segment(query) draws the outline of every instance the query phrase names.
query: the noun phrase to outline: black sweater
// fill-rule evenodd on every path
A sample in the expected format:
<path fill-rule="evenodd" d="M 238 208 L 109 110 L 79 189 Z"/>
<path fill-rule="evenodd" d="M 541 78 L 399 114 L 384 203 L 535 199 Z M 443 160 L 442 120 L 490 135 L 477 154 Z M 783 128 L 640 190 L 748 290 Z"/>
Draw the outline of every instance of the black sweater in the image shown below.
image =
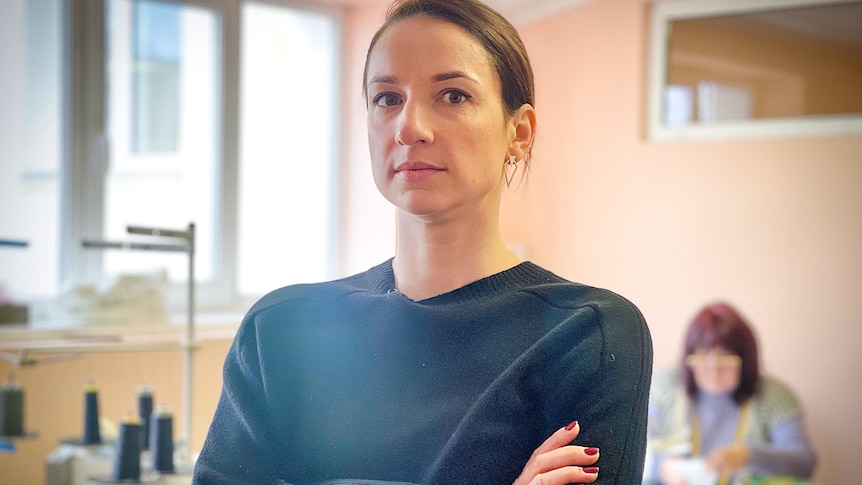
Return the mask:
<path fill-rule="evenodd" d="M 528 262 L 436 297 L 414 302 L 396 291 L 390 260 L 365 272 L 338 281 L 281 288 L 262 298 L 247 314 L 225 359 L 222 394 L 194 473 L 194 483 L 313 484 L 339 478 L 435 484 L 512 484 L 533 452 L 552 433 L 576 419 L 582 427 L 575 444 L 600 447 L 598 484 L 633 485 L 641 481 L 645 449 L 647 404 L 652 364 L 651 340 L 643 317 L 633 304 L 609 291 L 572 283 Z"/>

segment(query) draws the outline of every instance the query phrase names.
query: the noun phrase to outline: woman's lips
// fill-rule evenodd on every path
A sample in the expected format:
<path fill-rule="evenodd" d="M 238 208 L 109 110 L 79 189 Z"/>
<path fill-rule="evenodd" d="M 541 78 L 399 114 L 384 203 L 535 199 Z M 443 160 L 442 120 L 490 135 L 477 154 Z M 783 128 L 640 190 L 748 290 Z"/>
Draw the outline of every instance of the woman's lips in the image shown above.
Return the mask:
<path fill-rule="evenodd" d="M 405 180 L 412 181 L 421 180 L 441 172 L 445 171 L 445 169 L 423 162 L 406 162 L 399 165 L 395 168 L 395 175 Z"/>

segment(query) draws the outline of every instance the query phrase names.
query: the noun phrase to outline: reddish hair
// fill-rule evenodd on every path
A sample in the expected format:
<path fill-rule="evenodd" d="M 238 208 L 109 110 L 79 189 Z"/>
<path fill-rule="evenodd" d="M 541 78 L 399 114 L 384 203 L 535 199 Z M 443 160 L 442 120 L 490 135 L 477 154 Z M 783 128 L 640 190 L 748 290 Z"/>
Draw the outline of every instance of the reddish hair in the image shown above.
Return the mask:
<path fill-rule="evenodd" d="M 732 393 L 736 404 L 741 404 L 753 396 L 756 391 L 760 381 L 758 349 L 756 339 L 752 328 L 734 308 L 725 303 L 715 303 L 706 306 L 697 313 L 690 323 L 686 334 L 680 371 L 687 395 L 693 400 L 697 398 L 698 389 L 692 371 L 685 363 L 685 357 L 697 351 L 708 350 L 715 347 L 722 347 L 741 358 L 741 377 L 739 387 Z"/>

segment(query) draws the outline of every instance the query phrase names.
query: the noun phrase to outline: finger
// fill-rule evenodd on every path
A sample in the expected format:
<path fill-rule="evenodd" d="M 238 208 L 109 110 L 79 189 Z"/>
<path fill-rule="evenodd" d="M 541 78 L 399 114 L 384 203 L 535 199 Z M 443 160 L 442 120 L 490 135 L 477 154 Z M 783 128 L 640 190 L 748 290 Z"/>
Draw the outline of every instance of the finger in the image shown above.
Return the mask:
<path fill-rule="evenodd" d="M 588 467 L 584 468 L 571 466 L 548 471 L 535 476 L 529 485 L 566 485 L 572 483 L 593 483 L 597 479 L 599 470 L 598 467 Z"/>
<path fill-rule="evenodd" d="M 586 466 L 596 463 L 599 457 L 599 452 L 598 448 L 589 448 L 573 445 L 569 445 L 534 456 L 532 460 L 531 467 L 536 473 L 541 473 L 573 465 Z"/>
<path fill-rule="evenodd" d="M 559 429 L 549 437 L 535 450 L 522 471 L 515 484 L 520 485 L 528 483 L 532 484 L 539 474 L 559 468 L 575 465 L 589 465 L 594 463 L 598 460 L 599 450 L 595 448 L 586 448 L 569 444 L 579 435 L 580 427 L 576 420 L 565 427 Z M 555 452 L 547 456 L 544 455 L 552 452 Z"/>
<path fill-rule="evenodd" d="M 578 421 L 574 421 L 565 427 L 559 429 L 548 438 L 534 451 L 533 456 L 534 456 L 562 447 L 568 445 L 576 438 L 580 431 L 580 427 Z"/>

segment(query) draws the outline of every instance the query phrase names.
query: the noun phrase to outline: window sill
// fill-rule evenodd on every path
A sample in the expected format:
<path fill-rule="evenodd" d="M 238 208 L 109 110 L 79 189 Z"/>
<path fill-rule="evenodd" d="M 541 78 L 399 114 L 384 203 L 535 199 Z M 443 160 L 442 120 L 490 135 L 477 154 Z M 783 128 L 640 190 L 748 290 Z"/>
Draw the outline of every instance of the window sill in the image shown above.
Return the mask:
<path fill-rule="evenodd" d="M 194 340 L 190 345 L 186 341 L 186 327 L 183 315 L 172 316 L 169 322 L 150 323 L 146 322 L 121 325 L 100 325 L 72 326 L 59 323 L 19 324 L 0 324 L 0 350 L 23 350 L 41 353 L 125 351 L 164 351 L 183 350 L 190 346 L 196 347 L 201 341 L 233 339 L 243 315 L 236 313 L 199 313 L 195 315 Z"/>

